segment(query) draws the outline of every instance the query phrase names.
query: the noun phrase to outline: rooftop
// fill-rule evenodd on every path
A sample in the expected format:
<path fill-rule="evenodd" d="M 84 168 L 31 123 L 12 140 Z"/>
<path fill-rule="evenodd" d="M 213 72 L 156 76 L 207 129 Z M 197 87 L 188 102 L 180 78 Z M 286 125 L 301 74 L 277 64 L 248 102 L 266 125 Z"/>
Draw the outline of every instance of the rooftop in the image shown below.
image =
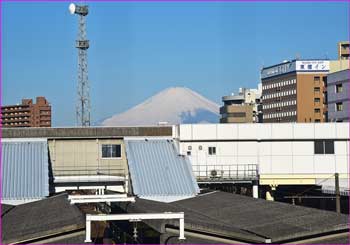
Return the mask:
<path fill-rule="evenodd" d="M 33 141 L 27 140 L 20 141 L 15 140 L 11 141 L 2 140 L 1 157 L 2 199 L 2 203 L 11 204 L 22 203 L 31 201 L 41 199 L 49 195 L 49 173 L 48 150 L 47 139 L 37 139 Z"/>
<path fill-rule="evenodd" d="M 286 60 L 282 62 L 280 62 L 276 64 L 264 67 L 261 69 L 266 69 L 278 66 L 284 64 L 292 63 L 298 61 L 329 61 L 329 59 L 327 58 L 322 58 L 318 59 L 300 59 Z"/>
<path fill-rule="evenodd" d="M 2 138 L 35 138 L 39 137 L 48 138 L 119 138 L 127 136 L 172 136 L 172 126 L 162 126 L 156 127 L 148 126 L 150 127 L 145 126 L 143 127 L 86 127 L 46 128 L 2 128 Z"/>
<path fill-rule="evenodd" d="M 240 241 L 245 242 L 262 243 L 269 242 L 270 238 L 272 243 L 291 242 L 300 240 L 306 237 L 315 236 L 320 237 L 330 232 L 349 232 L 348 216 L 329 211 L 325 211 L 282 203 L 263 200 L 240 195 L 216 191 L 200 195 L 190 199 L 182 200 L 166 204 L 142 199 L 137 199 L 135 203 L 129 204 L 126 208 L 126 212 L 154 212 L 171 211 L 175 212 L 182 211 L 185 213 L 185 229 L 200 232 L 204 232 L 213 236 L 218 236 Z M 154 228 L 160 230 L 161 223 L 150 222 L 149 225 Z M 169 221 L 167 224 L 178 227 L 177 221 Z"/>
<path fill-rule="evenodd" d="M 85 219 L 84 215 L 77 206 L 70 204 L 67 198 L 67 194 L 61 194 L 39 201 L 24 204 L 16 206 L 11 209 L 8 209 L 8 205 L 4 206 L 2 212 L 6 210 L 9 212 L 3 213 L 2 222 L 2 244 L 17 243 L 25 243 L 40 238 L 49 237 L 54 235 L 57 236 L 68 232 L 80 230 L 85 227 Z"/>
<path fill-rule="evenodd" d="M 197 183 L 193 175 L 191 165 L 188 158 L 184 156 L 180 156 L 173 141 L 171 139 L 165 140 L 167 139 L 160 140 L 147 139 L 143 140 L 126 140 L 125 142 L 132 187 L 134 194 L 145 199 L 155 200 L 167 202 L 183 199 L 195 196 L 199 191 Z"/>

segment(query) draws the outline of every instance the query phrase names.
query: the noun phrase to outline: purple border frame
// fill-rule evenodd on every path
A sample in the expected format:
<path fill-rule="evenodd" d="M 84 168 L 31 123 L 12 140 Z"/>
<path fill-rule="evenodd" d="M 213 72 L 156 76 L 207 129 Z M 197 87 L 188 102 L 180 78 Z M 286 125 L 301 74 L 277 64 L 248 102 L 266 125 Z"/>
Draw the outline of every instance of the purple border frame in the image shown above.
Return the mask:
<path fill-rule="evenodd" d="M 289 0 L 267 0 L 269 1 L 263 0 L 105 0 L 99 1 L 89 0 L 85 0 L 85 2 L 146 2 L 245 2 L 249 3 L 260 2 L 348 2 L 348 24 L 350 28 L 350 0 Z M 24 2 L 73 2 L 70 0 L 49 0 L 51 1 L 45 0 L 0 0 L 0 107 L 2 104 L 2 23 L 2 2 L 19 2 L 17 3 Z M 2 205 L 1 201 L 2 193 L 2 170 L 1 166 L 2 156 L 2 128 L 0 123 L 0 215 L 2 214 Z M 0 216 L 0 245 L 2 240 L 2 220 Z M 350 164 L 348 167 L 348 182 L 350 187 Z M 348 30 L 348 40 L 350 40 L 350 30 Z M 350 108 L 348 108 L 348 115 L 350 115 Z M 350 223 L 350 214 L 349 216 L 349 225 Z M 349 79 L 350 77 L 350 69 L 349 71 Z M 348 237 L 350 240 L 350 232 Z M 349 139 L 350 137 L 350 130 L 349 132 Z M 348 150 L 350 151 L 350 145 Z M 1 113 L 1 106 L 0 111 Z M 0 121 L 1 123 L 1 116 Z M 349 62 L 350 65 L 350 59 Z M 350 127 L 350 121 L 349 124 Z"/>

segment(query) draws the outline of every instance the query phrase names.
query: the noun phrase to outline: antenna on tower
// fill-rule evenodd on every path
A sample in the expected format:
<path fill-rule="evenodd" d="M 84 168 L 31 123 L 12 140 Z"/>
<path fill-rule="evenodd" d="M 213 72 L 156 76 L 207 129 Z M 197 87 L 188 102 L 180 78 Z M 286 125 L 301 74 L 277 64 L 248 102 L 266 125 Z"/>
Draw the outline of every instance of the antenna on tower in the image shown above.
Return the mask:
<path fill-rule="evenodd" d="M 77 125 L 84 126 L 90 126 L 90 114 L 91 108 L 90 103 L 89 84 L 88 77 L 87 54 L 87 50 L 89 47 L 89 41 L 86 37 L 86 17 L 88 14 L 88 5 L 77 5 L 72 2 L 69 6 L 69 10 L 71 14 L 76 14 L 79 16 L 78 33 L 78 39 L 76 42 L 76 47 L 78 50 L 78 78 L 76 110 L 76 117 Z"/>

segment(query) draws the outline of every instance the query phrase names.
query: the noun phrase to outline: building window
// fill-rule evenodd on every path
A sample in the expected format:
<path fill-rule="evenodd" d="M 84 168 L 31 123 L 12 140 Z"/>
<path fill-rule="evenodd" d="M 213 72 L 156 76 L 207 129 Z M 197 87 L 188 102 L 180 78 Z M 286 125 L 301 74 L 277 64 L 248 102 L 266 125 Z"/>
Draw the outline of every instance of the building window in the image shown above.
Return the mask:
<path fill-rule="evenodd" d="M 343 111 L 343 103 L 342 102 L 338 102 L 337 104 L 336 102 L 336 111 Z"/>
<path fill-rule="evenodd" d="M 325 149 L 325 154 L 334 154 L 334 141 L 332 140 L 326 140 L 324 141 Z"/>
<path fill-rule="evenodd" d="M 246 117 L 246 113 L 244 112 L 234 112 L 232 113 L 228 113 L 228 116 L 231 117 Z"/>
<path fill-rule="evenodd" d="M 334 154 L 334 141 L 332 140 L 316 140 L 314 143 L 314 153 L 317 154 Z"/>
<path fill-rule="evenodd" d="M 314 144 L 314 153 L 317 154 L 324 154 L 324 145 L 323 141 L 315 141 Z"/>
<path fill-rule="evenodd" d="M 216 155 L 216 147 L 208 147 L 209 156 L 210 155 Z"/>
<path fill-rule="evenodd" d="M 102 144 L 102 158 L 121 158 L 121 145 L 119 144 Z"/>
<path fill-rule="evenodd" d="M 317 109 L 314 109 L 315 114 L 316 113 L 320 113 L 320 109 L 319 108 L 315 108 Z"/>
<path fill-rule="evenodd" d="M 187 151 L 187 156 L 191 156 L 191 151 Z"/>
<path fill-rule="evenodd" d="M 320 119 L 315 119 L 315 123 L 319 123 L 320 121 Z"/>
<path fill-rule="evenodd" d="M 188 146 L 188 150 L 191 151 L 192 150 L 192 146 Z"/>
<path fill-rule="evenodd" d="M 198 147 L 200 151 L 201 149 L 202 151 L 202 146 L 201 145 Z"/>
<path fill-rule="evenodd" d="M 319 76 L 315 76 L 314 78 L 314 82 L 320 82 L 320 77 Z"/>
<path fill-rule="evenodd" d="M 343 88 L 342 84 L 337 84 L 336 87 L 336 93 L 340 93 L 343 92 Z"/>
<path fill-rule="evenodd" d="M 312 64 L 308 65 L 308 69 L 312 69 L 312 65 L 310 65 Z"/>
<path fill-rule="evenodd" d="M 314 102 L 316 103 L 320 103 L 320 98 L 314 98 Z"/>
<path fill-rule="evenodd" d="M 320 92 L 320 87 L 314 87 L 314 92 Z"/>
<path fill-rule="evenodd" d="M 300 69 L 304 69 L 304 65 L 300 65 Z"/>

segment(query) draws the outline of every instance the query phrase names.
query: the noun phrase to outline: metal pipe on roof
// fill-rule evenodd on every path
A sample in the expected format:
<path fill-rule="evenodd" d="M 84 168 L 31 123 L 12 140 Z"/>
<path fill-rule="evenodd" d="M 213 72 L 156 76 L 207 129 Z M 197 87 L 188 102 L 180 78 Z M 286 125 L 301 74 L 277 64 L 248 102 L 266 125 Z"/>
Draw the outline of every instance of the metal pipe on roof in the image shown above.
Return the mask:
<path fill-rule="evenodd" d="M 253 198 L 259 198 L 258 187 L 258 181 L 254 180 L 256 181 L 253 181 L 253 185 L 252 190 L 253 194 Z"/>

